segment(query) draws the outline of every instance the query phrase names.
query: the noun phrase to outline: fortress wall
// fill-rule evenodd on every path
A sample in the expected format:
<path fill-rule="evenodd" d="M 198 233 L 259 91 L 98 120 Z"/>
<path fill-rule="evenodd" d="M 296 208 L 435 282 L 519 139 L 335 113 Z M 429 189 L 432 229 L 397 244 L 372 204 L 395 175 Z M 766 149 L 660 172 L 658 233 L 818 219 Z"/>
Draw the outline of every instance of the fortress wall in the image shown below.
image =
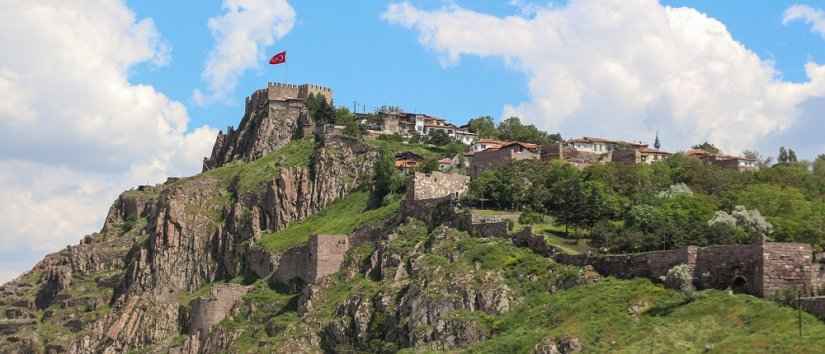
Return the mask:
<path fill-rule="evenodd" d="M 806 294 L 811 294 L 816 290 L 812 280 L 818 268 L 813 261 L 813 251 L 810 245 L 795 243 L 772 243 L 759 244 L 761 251 L 762 267 L 760 296 L 771 296 L 784 289 L 800 289 Z"/>
<path fill-rule="evenodd" d="M 470 177 L 465 175 L 450 173 L 444 173 L 435 171 L 429 174 L 416 172 L 410 181 L 408 187 L 407 198 L 411 200 L 420 200 L 435 199 L 454 196 L 459 197 L 466 193 L 469 187 Z"/>
<path fill-rule="evenodd" d="M 308 270 L 308 277 L 307 282 L 314 282 L 324 277 L 337 272 L 344 260 L 346 253 L 350 247 L 348 235 L 312 235 L 309 241 L 309 254 L 310 266 Z"/>
<path fill-rule="evenodd" d="M 674 250 L 618 255 L 602 255 L 598 256 L 584 255 L 572 255 L 560 254 L 555 258 L 558 262 L 569 265 L 582 266 L 590 265 L 599 273 L 606 276 L 614 276 L 620 278 L 644 277 L 657 280 L 666 275 L 668 270 L 677 265 L 684 264 L 693 265 L 696 260 L 696 247 L 686 247 Z"/>
<path fill-rule="evenodd" d="M 297 278 L 305 282 L 308 282 L 311 264 L 310 262 L 309 255 L 310 251 L 308 245 L 295 247 L 288 250 L 280 256 L 276 269 L 272 276 L 276 280 L 281 283 L 288 284 Z"/>
<path fill-rule="evenodd" d="M 694 276 L 700 288 L 708 288 L 723 289 L 732 288 L 752 294 L 757 295 L 761 294 L 761 258 L 758 245 L 719 245 L 699 248 Z"/>

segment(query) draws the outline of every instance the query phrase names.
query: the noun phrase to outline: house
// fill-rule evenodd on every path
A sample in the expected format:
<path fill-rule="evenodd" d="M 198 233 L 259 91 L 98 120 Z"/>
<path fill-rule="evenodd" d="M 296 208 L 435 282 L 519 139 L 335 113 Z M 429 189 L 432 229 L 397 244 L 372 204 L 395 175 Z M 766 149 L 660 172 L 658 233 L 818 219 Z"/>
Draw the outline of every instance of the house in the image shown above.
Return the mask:
<path fill-rule="evenodd" d="M 476 177 L 486 170 L 497 168 L 511 163 L 518 160 L 536 160 L 540 159 L 539 150 L 536 144 L 517 142 L 509 142 L 498 148 L 490 148 L 473 154 L 471 164 L 471 176 Z"/>
<path fill-rule="evenodd" d="M 746 157 L 721 154 L 722 153 L 714 153 L 698 149 L 691 149 L 686 152 L 687 156 L 699 159 L 706 163 L 718 166 L 727 169 L 737 170 L 741 172 L 748 171 L 757 171 L 759 168 L 758 161 L 754 159 Z"/>
<path fill-rule="evenodd" d="M 425 114 L 413 113 L 409 113 L 394 109 L 383 109 L 374 114 L 358 113 L 355 114 L 356 118 L 360 124 L 365 125 L 368 131 L 368 136 L 376 136 L 397 134 L 403 136 L 410 136 L 415 134 L 425 136 L 437 131 L 441 131 L 447 134 L 451 138 L 468 145 L 472 144 L 476 139 L 476 134 L 471 132 L 467 129 L 459 128 L 443 119 Z"/>
<path fill-rule="evenodd" d="M 424 159 L 419 155 L 412 152 L 401 152 L 395 155 L 395 167 L 400 170 L 405 172 L 409 172 L 417 168 L 417 167 Z"/>
<path fill-rule="evenodd" d="M 494 148 L 498 149 L 508 142 L 506 142 L 493 139 L 479 139 L 478 141 L 471 145 L 470 150 L 471 153 L 476 153 L 490 148 Z"/>
<path fill-rule="evenodd" d="M 611 160 L 616 163 L 633 164 L 651 164 L 665 159 L 672 155 L 671 153 L 645 146 L 642 147 L 628 146 L 616 148 L 612 153 Z"/>
<path fill-rule="evenodd" d="M 568 140 L 566 143 L 578 151 L 600 154 L 611 152 L 617 148 L 622 147 L 642 148 L 647 146 L 646 144 L 598 138 L 588 137 L 582 137 L 580 138 Z"/>
<path fill-rule="evenodd" d="M 543 146 L 541 154 L 543 160 L 563 160 L 581 168 L 592 165 L 613 162 L 631 164 L 649 164 L 666 159 L 671 154 L 661 150 L 650 148 L 648 144 L 590 137 L 581 137 L 583 138 L 572 139 L 562 143 L 551 144 Z"/>

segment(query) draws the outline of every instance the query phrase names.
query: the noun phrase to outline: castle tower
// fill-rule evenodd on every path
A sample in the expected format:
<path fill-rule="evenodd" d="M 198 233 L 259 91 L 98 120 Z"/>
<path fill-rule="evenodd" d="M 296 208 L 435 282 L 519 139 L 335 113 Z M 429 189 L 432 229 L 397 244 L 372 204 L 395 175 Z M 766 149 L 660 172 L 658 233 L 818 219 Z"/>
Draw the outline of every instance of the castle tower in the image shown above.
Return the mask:
<path fill-rule="evenodd" d="M 272 101 L 283 101 L 291 99 L 306 99 L 311 94 L 322 95 L 331 105 L 333 100 L 333 93 L 330 88 L 313 84 L 304 84 L 300 85 L 284 83 L 278 83 L 270 82 L 267 87 L 268 99 Z"/>

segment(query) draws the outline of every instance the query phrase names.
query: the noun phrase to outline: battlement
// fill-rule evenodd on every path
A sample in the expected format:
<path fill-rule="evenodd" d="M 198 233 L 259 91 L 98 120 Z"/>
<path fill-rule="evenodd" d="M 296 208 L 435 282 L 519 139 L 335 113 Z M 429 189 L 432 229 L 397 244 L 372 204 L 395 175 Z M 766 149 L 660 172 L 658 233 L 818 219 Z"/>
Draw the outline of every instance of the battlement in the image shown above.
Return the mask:
<path fill-rule="evenodd" d="M 268 98 L 270 100 L 276 100 L 281 101 L 291 99 L 306 99 L 310 94 L 320 95 L 326 98 L 329 103 L 332 103 L 333 95 L 332 89 L 324 86 L 312 84 L 302 84 L 300 85 L 294 84 L 273 82 L 269 82 L 266 89 Z"/>

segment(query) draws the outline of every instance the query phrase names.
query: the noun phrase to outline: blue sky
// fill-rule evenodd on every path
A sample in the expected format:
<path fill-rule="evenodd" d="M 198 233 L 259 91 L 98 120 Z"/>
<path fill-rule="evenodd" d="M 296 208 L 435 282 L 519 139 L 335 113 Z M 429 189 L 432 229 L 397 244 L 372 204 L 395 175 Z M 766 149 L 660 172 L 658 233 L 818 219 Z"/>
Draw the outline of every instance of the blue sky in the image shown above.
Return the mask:
<path fill-rule="evenodd" d="M 825 115 L 825 1 L 641 0 L 575 0 L 551 2 L 522 0 L 410 0 L 406 1 L 250 0 L 166 1 L 106 0 L 10 0 L 0 14 L 0 150 L 0 266 L 0 283 L 30 268 L 41 256 L 78 242 L 84 235 L 99 231 L 111 203 L 125 189 L 198 173 L 219 129 L 239 124 L 244 97 L 272 80 L 292 83 L 316 83 L 334 88 L 336 104 L 351 107 L 355 100 L 369 110 L 384 104 L 445 117 L 459 124 L 478 116 L 520 116 L 524 121 L 567 137 L 586 135 L 650 142 L 658 131 L 665 149 L 677 151 L 707 140 L 733 154 L 755 148 L 766 156 L 775 155 L 780 145 L 792 147 L 807 160 L 825 152 L 821 131 Z M 269 55 L 288 50 L 288 65 L 266 66 Z"/>
<path fill-rule="evenodd" d="M 336 1 L 304 0 L 291 3 L 297 15 L 295 28 L 281 40 L 268 48 L 268 52 L 288 50 L 289 66 L 270 67 L 265 65 L 244 75 L 228 104 L 216 104 L 199 107 L 191 101 L 192 90 L 200 86 L 204 61 L 214 43 L 206 24 L 206 19 L 220 14 L 221 1 L 199 1 L 197 6 L 190 2 L 128 1 L 138 16 L 152 19 L 172 48 L 172 62 L 163 68 L 137 67 L 131 75 L 134 81 L 153 85 L 172 98 L 186 104 L 194 127 L 204 124 L 221 128 L 237 124 L 241 115 L 243 98 L 267 81 L 284 81 L 288 74 L 289 81 L 319 83 L 335 88 L 336 104 L 351 107 L 355 100 L 371 109 L 382 104 L 400 105 L 406 109 L 433 113 L 461 123 L 480 114 L 499 117 L 505 104 L 526 99 L 528 95 L 524 74 L 508 69 L 501 58 L 466 58 L 458 65 L 443 67 L 431 50 L 419 45 L 416 34 L 381 20 L 381 14 L 388 8 L 385 1 Z M 823 5 L 815 1 L 684 1 L 663 1 L 666 5 L 692 7 L 723 22 L 734 37 L 763 58 L 773 60 L 786 80 L 798 82 L 805 79 L 804 64 L 810 59 L 825 61 L 825 43 L 804 24 L 782 25 L 782 14 L 791 4 Z M 501 16 L 518 15 L 520 11 L 506 1 L 465 1 L 455 1 L 464 8 Z M 445 1 L 414 1 L 415 6 L 422 8 L 439 8 Z"/>

